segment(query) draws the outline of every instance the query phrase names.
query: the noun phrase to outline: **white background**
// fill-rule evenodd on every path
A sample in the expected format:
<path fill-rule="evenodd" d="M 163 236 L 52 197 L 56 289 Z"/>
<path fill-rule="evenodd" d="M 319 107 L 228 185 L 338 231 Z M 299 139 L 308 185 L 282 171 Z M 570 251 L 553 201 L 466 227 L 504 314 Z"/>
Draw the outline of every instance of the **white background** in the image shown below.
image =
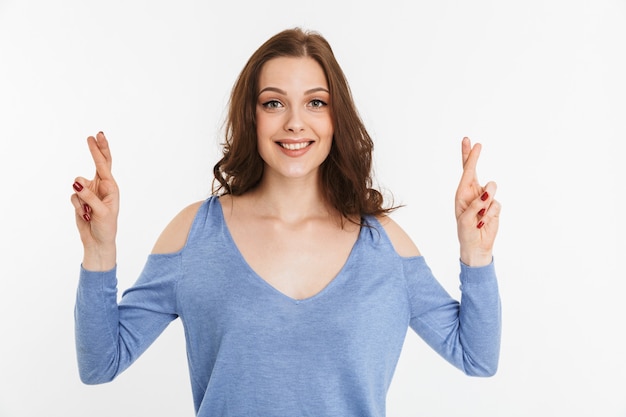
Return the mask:
<path fill-rule="evenodd" d="M 626 1 L 423 2 L 407 1 L 231 1 L 212 6 L 210 1 L 0 1 L 0 416 L 192 416 L 193 412 L 181 322 L 175 321 L 139 361 L 112 384 L 85 387 L 78 379 L 73 338 L 73 303 L 82 252 L 69 199 L 75 175 L 94 175 L 85 138 L 102 129 L 109 137 L 115 160 L 114 172 L 122 190 L 119 240 L 119 277 L 122 290 L 134 282 L 159 232 L 183 206 L 209 196 L 212 167 L 219 153 L 220 131 L 230 87 L 249 56 L 269 36 L 294 25 L 317 30 L 329 40 L 348 77 L 361 115 L 375 140 L 376 177 L 381 188 L 393 193 L 396 202 L 407 206 L 393 215 L 413 238 L 444 286 L 458 297 L 458 251 L 453 213 L 453 196 L 460 173 L 460 140 L 465 134 L 484 145 L 478 173 L 482 181 L 496 180 L 503 209 L 495 256 L 505 311 L 499 374 L 486 380 L 466 377 L 438 357 L 410 331 L 388 398 L 388 416 L 626 416 L 626 356 L 624 352 L 624 235 L 626 107 Z"/>

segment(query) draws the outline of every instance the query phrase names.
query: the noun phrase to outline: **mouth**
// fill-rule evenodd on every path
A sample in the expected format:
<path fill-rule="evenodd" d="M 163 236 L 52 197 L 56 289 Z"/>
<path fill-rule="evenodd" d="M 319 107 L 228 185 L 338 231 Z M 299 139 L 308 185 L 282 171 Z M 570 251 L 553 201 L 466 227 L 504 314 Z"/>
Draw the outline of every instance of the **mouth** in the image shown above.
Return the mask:
<path fill-rule="evenodd" d="M 312 141 L 305 141 L 301 142 L 275 142 L 284 149 L 294 151 L 303 149 L 309 146 L 314 142 Z"/>

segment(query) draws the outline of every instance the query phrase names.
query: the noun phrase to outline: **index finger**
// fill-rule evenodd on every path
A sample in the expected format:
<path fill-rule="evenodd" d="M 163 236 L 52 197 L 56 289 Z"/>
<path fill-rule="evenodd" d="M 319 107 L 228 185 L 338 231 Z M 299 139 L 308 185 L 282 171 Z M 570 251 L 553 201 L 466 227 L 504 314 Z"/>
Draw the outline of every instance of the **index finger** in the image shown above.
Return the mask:
<path fill-rule="evenodd" d="M 111 154 L 107 139 L 101 131 L 95 137 L 91 136 L 87 138 L 89 149 L 96 167 L 96 174 L 103 179 L 111 179 L 112 177 L 111 171 L 112 161 Z"/>
<path fill-rule="evenodd" d="M 474 179 L 476 178 L 476 168 L 482 147 L 480 143 L 477 143 L 472 146 L 470 141 L 467 137 L 462 140 L 462 144 L 463 180 L 470 176 Z"/>

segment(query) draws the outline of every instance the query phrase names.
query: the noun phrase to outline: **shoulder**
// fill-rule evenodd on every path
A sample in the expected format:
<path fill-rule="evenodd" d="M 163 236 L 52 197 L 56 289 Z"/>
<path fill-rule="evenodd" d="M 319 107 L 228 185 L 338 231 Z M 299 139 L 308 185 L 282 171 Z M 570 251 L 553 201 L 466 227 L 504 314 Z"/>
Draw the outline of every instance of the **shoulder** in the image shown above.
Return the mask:
<path fill-rule="evenodd" d="M 387 216 L 377 216 L 376 218 L 383 228 L 398 255 L 405 257 L 412 257 L 421 255 L 416 245 L 409 236 L 394 220 Z"/>
<path fill-rule="evenodd" d="M 154 246 L 152 252 L 154 254 L 160 254 L 173 253 L 181 250 L 185 245 L 190 230 L 197 212 L 204 201 L 199 201 L 189 205 L 179 212 L 170 222 L 162 232 Z"/>

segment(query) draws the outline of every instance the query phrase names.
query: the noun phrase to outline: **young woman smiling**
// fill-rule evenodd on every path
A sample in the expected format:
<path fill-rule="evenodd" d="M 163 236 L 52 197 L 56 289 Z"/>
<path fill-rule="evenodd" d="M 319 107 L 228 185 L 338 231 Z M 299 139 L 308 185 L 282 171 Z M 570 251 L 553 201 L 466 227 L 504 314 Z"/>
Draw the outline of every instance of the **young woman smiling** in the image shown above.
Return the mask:
<path fill-rule="evenodd" d="M 77 177 L 72 198 L 84 251 L 76 307 L 76 340 L 81 377 L 86 384 L 111 381 L 140 355 L 172 320 L 180 318 L 184 325 L 195 409 L 198 416 L 384 416 L 385 398 L 409 325 L 437 352 L 468 375 L 491 376 L 497 369 L 500 338 L 500 303 L 492 253 L 500 212 L 493 181 L 481 186 L 475 173 L 481 146 L 462 140 L 463 172 L 456 195 L 462 301 L 453 300 L 437 282 L 413 241 L 387 214 L 393 209 L 384 206 L 381 194 L 371 186 L 372 141 L 356 112 L 348 85 L 327 41 L 318 34 L 295 29 L 276 34 L 253 54 L 237 80 L 231 96 L 223 156 L 215 166 L 214 195 L 182 210 L 160 235 L 137 283 L 116 300 L 116 237 L 119 191 L 111 172 L 111 152 L 103 132 L 87 139 L 97 169 L 94 180 Z"/>

